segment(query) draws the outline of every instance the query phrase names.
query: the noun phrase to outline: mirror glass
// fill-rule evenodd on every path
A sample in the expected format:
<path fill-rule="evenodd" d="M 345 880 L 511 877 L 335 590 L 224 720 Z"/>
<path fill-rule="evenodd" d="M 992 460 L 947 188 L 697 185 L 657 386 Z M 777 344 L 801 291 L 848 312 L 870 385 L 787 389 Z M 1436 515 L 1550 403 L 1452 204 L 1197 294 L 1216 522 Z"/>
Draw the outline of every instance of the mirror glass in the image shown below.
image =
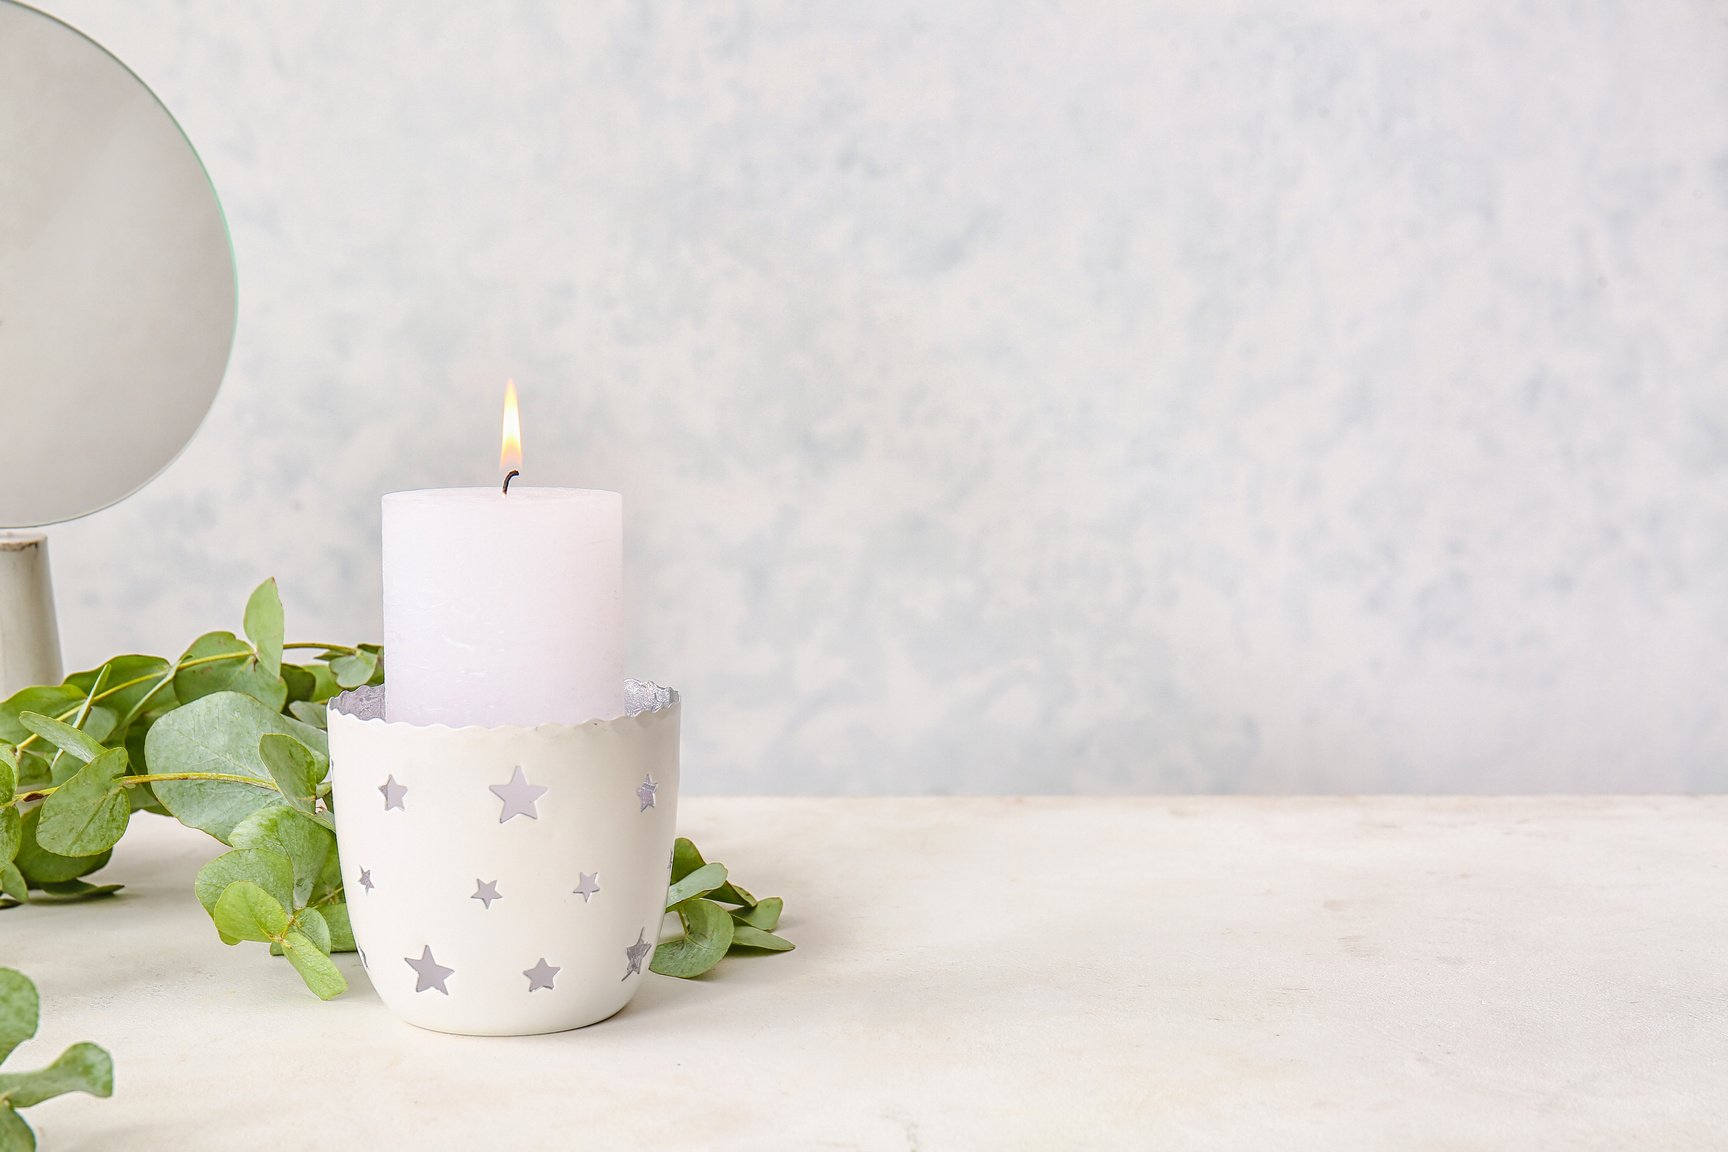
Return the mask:
<path fill-rule="evenodd" d="M 55 523 L 93 512 L 133 492 L 159 473 L 187 443 L 211 405 L 225 370 L 235 330 L 236 287 L 231 244 L 216 195 L 199 158 L 171 115 L 145 84 L 102 47 L 64 23 L 12 0 L 0 0 L 0 528 Z"/>

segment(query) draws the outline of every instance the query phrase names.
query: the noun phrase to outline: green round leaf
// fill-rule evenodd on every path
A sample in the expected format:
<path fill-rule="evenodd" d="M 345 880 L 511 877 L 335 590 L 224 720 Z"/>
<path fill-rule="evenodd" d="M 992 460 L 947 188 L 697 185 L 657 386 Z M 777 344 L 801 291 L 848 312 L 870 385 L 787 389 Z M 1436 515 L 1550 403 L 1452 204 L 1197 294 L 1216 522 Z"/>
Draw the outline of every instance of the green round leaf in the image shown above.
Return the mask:
<path fill-rule="evenodd" d="M 124 834 L 131 812 L 130 803 L 119 781 L 127 769 L 127 757 L 124 749 L 117 748 L 104 751 L 83 767 L 43 802 L 38 830 L 38 842 L 50 851 L 69 857 L 89 856 L 111 848 Z"/>
<path fill-rule="evenodd" d="M 256 650 L 260 667 L 272 678 L 280 674 L 284 637 L 284 616 L 275 578 L 270 578 L 259 585 L 250 596 L 243 617 L 243 629 Z"/>
<path fill-rule="evenodd" d="M 779 952 L 794 950 L 794 945 L 780 936 L 756 928 L 744 923 L 735 923 L 731 948 L 749 948 Z"/>
<path fill-rule="evenodd" d="M 671 885 L 668 890 L 666 900 L 668 909 L 694 897 L 711 892 L 725 883 L 727 878 L 727 871 L 724 865 L 717 863 L 707 863 Z"/>
<path fill-rule="evenodd" d="M 195 895 L 201 905 L 212 917 L 218 899 L 229 885 L 243 880 L 254 883 L 287 907 L 293 902 L 293 871 L 286 857 L 275 851 L 261 848 L 244 848 L 230 851 L 208 862 L 198 873 L 195 883 Z"/>
<path fill-rule="evenodd" d="M 73 880 L 98 870 L 108 863 L 111 852 L 105 851 L 89 856 L 68 857 L 50 851 L 39 844 L 37 837 L 37 825 L 41 817 L 41 807 L 36 807 L 22 814 L 21 836 L 15 862 L 22 875 L 33 884 Z"/>
<path fill-rule="evenodd" d="M 14 1108 L 28 1107 L 70 1092 L 84 1092 L 100 1097 L 111 1096 L 113 1079 L 112 1062 L 108 1053 L 97 1045 L 79 1042 L 67 1048 L 51 1065 L 36 1072 L 0 1074 L 0 1098 L 6 1098 Z"/>
<path fill-rule="evenodd" d="M 265 942 L 281 940 L 289 925 L 289 915 L 281 902 L 258 885 L 249 881 L 236 881 L 222 891 L 213 908 L 213 918 L 218 929 L 225 939 Z"/>
<path fill-rule="evenodd" d="M 326 953 L 305 935 L 297 931 L 289 931 L 283 941 L 283 951 L 310 990 L 321 999 L 328 1000 L 347 991 L 347 982 Z"/>
<path fill-rule="evenodd" d="M 179 667 L 173 680 L 173 689 L 177 698 L 183 705 L 228 688 L 233 679 L 253 658 L 252 646 L 226 630 L 205 634 L 197 639 L 181 658 L 178 665 L 192 665 Z"/>
<path fill-rule="evenodd" d="M 733 939 L 734 923 L 731 916 L 719 905 L 699 897 L 679 903 L 673 910 L 678 914 L 685 933 L 679 938 L 657 945 L 651 965 L 651 970 L 666 975 L 685 978 L 697 976 L 711 969 L 725 954 Z"/>
<path fill-rule="evenodd" d="M 21 973 L 12 969 L 0 968 L 0 1063 L 20 1044 L 35 1035 L 39 1024 L 39 997 L 34 983 Z"/>
<path fill-rule="evenodd" d="M 309 813 L 313 811 L 319 785 L 326 775 L 328 764 L 319 760 L 306 745 L 291 736 L 280 733 L 267 733 L 260 738 L 259 749 L 260 759 L 285 798 L 291 805 Z"/>
<path fill-rule="evenodd" d="M 355 654 L 343 656 L 331 661 L 329 667 L 339 686 L 344 689 L 353 689 L 368 683 L 377 669 L 377 659 L 372 653 L 362 650 Z"/>

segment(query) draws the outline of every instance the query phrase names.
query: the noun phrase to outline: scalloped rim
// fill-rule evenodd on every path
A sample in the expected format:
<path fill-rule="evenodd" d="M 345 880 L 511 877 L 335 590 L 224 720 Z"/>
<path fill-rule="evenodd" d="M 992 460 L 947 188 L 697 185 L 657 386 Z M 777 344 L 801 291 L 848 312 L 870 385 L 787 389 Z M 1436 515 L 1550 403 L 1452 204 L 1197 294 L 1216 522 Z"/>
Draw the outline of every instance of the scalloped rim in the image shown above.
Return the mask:
<path fill-rule="evenodd" d="M 513 725 L 486 726 L 473 724 L 454 727 L 442 723 L 424 724 L 387 720 L 382 716 L 362 717 L 351 710 L 352 706 L 383 691 L 386 685 L 364 686 L 343 692 L 327 701 L 328 711 L 355 723 L 380 726 L 396 730 L 452 733 L 567 733 L 602 728 L 609 728 L 631 723 L 641 726 L 662 717 L 676 717 L 681 711 L 681 694 L 676 689 L 632 678 L 626 680 L 626 686 L 635 685 L 668 693 L 668 700 L 664 704 L 611 718 L 596 718 L 574 724 L 550 722 L 528 727 Z"/>

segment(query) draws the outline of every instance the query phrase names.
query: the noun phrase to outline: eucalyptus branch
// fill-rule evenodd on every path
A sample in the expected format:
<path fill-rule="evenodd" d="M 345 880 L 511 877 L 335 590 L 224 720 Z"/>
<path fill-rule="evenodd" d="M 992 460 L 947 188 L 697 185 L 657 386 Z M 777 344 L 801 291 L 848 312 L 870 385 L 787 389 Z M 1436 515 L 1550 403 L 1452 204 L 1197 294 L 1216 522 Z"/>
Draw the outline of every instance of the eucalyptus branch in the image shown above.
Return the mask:
<path fill-rule="evenodd" d="M 328 1000 L 348 986 L 330 955 L 355 950 L 330 806 L 325 702 L 341 691 L 384 681 L 384 652 L 378 645 L 285 640 L 281 605 L 273 579 L 254 589 L 244 611 L 243 634 L 212 632 L 199 637 L 178 660 L 142 655 L 117 656 L 58 685 L 29 687 L 0 702 L 0 742 L 0 780 L 0 908 L 37 899 L 85 900 L 114 893 L 120 885 L 94 885 L 81 879 L 103 868 L 136 812 L 167 815 L 231 847 L 199 872 L 194 890 L 226 943 L 256 939 L 287 958 L 313 992 Z M 731 951 L 788 951 L 792 944 L 774 934 L 782 909 L 778 898 L 757 899 L 729 880 L 725 866 L 705 861 L 689 840 L 677 840 L 666 904 L 684 926 L 683 935 L 658 945 L 652 970 L 686 978 L 706 971 Z M 283 663 L 286 651 L 314 652 L 305 664 Z M 0 1076 L 0 1115 L 5 1111 L 4 1078 Z"/>
<path fill-rule="evenodd" d="M 179 772 L 177 773 L 137 774 L 119 777 L 115 784 L 122 788 L 166 782 L 202 780 L 242 784 L 268 791 L 282 791 L 274 782 L 236 774 L 197 772 Z M 0 805 L 0 813 L 25 803 L 44 799 L 58 792 L 62 786 L 55 785 L 19 793 Z"/>

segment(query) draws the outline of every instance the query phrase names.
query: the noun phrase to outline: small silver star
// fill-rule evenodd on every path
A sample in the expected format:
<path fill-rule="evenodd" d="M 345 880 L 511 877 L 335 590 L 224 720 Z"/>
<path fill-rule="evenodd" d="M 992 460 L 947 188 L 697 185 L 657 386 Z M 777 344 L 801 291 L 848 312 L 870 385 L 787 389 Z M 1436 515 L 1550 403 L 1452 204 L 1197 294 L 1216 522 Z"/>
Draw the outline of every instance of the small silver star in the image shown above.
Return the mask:
<path fill-rule="evenodd" d="M 480 900 L 487 909 L 494 900 L 502 899 L 497 890 L 497 881 L 485 882 L 476 878 L 477 889 L 470 899 Z"/>
<path fill-rule="evenodd" d="M 420 959 L 404 957 L 405 962 L 417 973 L 416 993 L 435 988 L 445 995 L 449 994 L 445 984 L 446 979 L 454 973 L 454 969 L 440 965 L 435 961 L 429 945 L 425 945 Z"/>
<path fill-rule="evenodd" d="M 398 784 L 392 774 L 384 784 L 379 786 L 379 791 L 383 794 L 385 802 L 385 810 L 398 809 L 405 810 L 404 797 L 407 790 L 406 786 Z"/>
<path fill-rule="evenodd" d="M 499 822 L 503 823 L 514 816 L 524 815 L 532 819 L 537 819 L 536 801 L 549 790 L 546 786 L 533 785 L 527 782 L 522 768 L 517 765 L 511 780 L 506 784 L 490 786 L 490 790 L 503 802 Z"/>
<path fill-rule="evenodd" d="M 374 887 L 369 869 L 362 869 L 360 873 L 358 883 L 368 894 Z"/>
<path fill-rule="evenodd" d="M 652 780 L 651 776 L 645 775 L 644 782 L 636 788 L 635 792 L 640 804 L 640 812 L 656 806 L 656 797 L 657 783 Z"/>
<path fill-rule="evenodd" d="M 645 941 L 645 928 L 639 932 L 639 938 L 637 942 L 626 949 L 628 969 L 623 979 L 627 979 L 630 974 L 640 974 L 642 961 L 652 949 L 652 945 Z"/>
<path fill-rule="evenodd" d="M 543 956 L 536 965 L 522 973 L 529 981 L 529 992 L 541 989 L 553 990 L 555 975 L 562 969 L 557 966 L 550 966 Z"/>
<path fill-rule="evenodd" d="M 598 882 L 598 873 L 581 873 L 578 887 L 572 891 L 576 894 L 581 895 L 586 903 L 590 900 L 592 895 L 600 892 L 600 886 Z"/>

